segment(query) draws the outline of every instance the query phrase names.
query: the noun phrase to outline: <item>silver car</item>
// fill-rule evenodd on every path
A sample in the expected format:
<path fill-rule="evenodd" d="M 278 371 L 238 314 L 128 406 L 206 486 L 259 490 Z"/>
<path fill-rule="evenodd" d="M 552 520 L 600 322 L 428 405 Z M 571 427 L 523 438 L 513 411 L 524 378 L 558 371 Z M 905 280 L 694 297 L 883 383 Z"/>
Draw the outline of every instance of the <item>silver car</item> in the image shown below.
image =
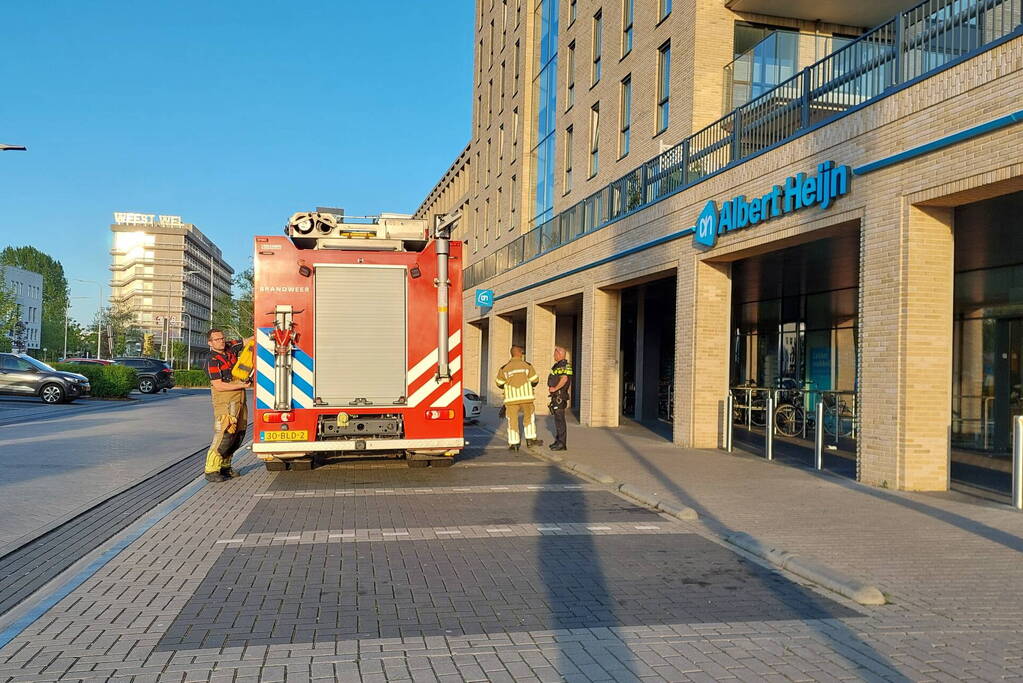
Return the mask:
<path fill-rule="evenodd" d="M 38 396 L 44 403 L 53 404 L 68 402 L 88 394 L 91 388 L 89 381 L 84 375 L 56 370 L 45 363 L 24 354 L 0 353 L 0 395 Z"/>

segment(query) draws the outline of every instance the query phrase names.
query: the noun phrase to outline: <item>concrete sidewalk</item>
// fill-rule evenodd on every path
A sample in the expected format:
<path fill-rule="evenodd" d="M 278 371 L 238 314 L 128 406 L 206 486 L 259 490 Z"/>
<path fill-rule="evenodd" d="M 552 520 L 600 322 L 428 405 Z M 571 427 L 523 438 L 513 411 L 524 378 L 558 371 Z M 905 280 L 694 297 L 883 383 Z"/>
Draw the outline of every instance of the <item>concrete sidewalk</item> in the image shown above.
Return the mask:
<path fill-rule="evenodd" d="M 734 454 L 713 450 L 681 449 L 637 423 L 617 428 L 589 428 L 569 424 L 569 450 L 557 454 L 574 463 L 580 463 L 673 505 L 693 508 L 699 515 L 698 526 L 721 538 L 737 532 L 745 532 L 771 546 L 811 558 L 877 586 L 887 596 L 885 627 L 892 627 L 894 612 L 904 612 L 906 628 L 960 628 L 971 622 L 985 622 L 988 634 L 995 623 L 1017 632 L 1023 619 L 1023 515 L 1008 507 L 957 493 L 907 493 L 869 487 L 850 480 L 768 461 L 736 450 Z M 487 408 L 483 423 L 503 437 L 503 427 L 494 410 Z M 554 427 L 547 416 L 539 419 L 539 437 L 550 443 Z"/>

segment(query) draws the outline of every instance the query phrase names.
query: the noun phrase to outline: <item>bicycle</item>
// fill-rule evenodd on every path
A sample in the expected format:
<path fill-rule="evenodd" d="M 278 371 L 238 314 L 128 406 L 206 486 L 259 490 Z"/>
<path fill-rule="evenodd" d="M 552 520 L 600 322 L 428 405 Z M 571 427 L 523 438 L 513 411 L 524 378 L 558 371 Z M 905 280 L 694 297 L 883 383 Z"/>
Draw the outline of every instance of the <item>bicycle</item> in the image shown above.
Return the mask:
<path fill-rule="evenodd" d="M 735 399 L 733 403 L 732 419 L 735 424 L 746 424 L 748 419 L 750 426 L 763 427 L 766 423 L 766 400 L 762 394 L 764 390 L 754 385 L 747 385 L 733 388 L 733 395 Z"/>
<path fill-rule="evenodd" d="M 844 399 L 837 395 L 825 395 L 821 398 L 825 402 L 824 429 L 828 435 L 837 439 L 845 438 L 854 435 L 856 416 Z"/>

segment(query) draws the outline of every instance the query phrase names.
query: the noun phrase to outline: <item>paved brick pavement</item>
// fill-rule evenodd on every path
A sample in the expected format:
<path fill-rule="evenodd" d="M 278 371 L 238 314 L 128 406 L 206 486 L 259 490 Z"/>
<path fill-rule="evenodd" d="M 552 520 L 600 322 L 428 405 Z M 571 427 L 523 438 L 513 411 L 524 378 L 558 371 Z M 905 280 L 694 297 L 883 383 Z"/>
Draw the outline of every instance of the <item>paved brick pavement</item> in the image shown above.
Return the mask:
<path fill-rule="evenodd" d="M 678 450 L 639 435 L 617 441 L 622 434 L 574 429 L 571 450 L 591 464 L 677 493 L 706 516 L 700 523 L 687 523 L 654 513 L 545 464 L 486 445 L 487 435 L 476 431 L 467 460 L 449 469 L 408 469 L 399 463 L 334 465 L 312 472 L 269 473 L 255 468 L 238 480 L 204 487 L 0 651 L 0 680 L 248 681 L 361 680 L 365 681 L 906 680 L 992 680 L 1021 676 L 1019 583 L 1004 558 L 957 550 L 944 540 L 969 533 L 957 517 L 928 522 L 931 508 L 961 517 L 966 505 L 983 513 L 984 543 L 1009 551 L 1013 530 L 996 528 L 1006 511 L 960 500 L 882 494 L 749 458 Z M 778 525 L 778 535 L 857 569 L 889 567 L 892 605 L 862 608 L 769 568 L 716 541 L 722 528 L 762 532 L 767 521 Z M 916 558 L 903 555 L 898 535 L 877 542 L 868 531 L 829 541 L 846 533 L 858 516 L 885 531 L 901 529 L 915 518 L 923 535 L 906 541 Z M 969 581 L 1003 596 L 997 610 L 944 594 Z M 968 578 L 944 576 L 949 564 L 972 572 Z M 833 513 L 823 509 L 838 503 L 848 507 Z M 686 464 L 671 468 L 661 458 Z M 951 560 L 927 564 L 943 554 Z"/>
<path fill-rule="evenodd" d="M 208 445 L 213 424 L 208 390 L 175 390 L 130 402 L 78 401 L 69 405 L 48 406 L 23 399 L 0 401 L 0 510 L 0 556 L 47 531 L 53 525 L 92 506 L 149 475 Z M 182 431 L 182 425 L 200 426 Z"/>

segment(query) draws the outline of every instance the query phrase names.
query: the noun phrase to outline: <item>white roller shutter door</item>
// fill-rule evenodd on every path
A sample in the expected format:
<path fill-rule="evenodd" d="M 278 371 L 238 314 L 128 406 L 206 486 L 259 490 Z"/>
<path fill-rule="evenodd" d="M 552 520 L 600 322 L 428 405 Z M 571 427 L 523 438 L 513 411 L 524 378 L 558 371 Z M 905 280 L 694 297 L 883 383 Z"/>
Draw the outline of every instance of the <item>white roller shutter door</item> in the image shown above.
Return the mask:
<path fill-rule="evenodd" d="M 364 405 L 364 401 L 374 406 L 389 407 L 400 405 L 406 391 L 407 348 L 406 268 L 400 267 L 317 265 L 315 275 L 315 395 L 331 406 L 347 406 Z"/>

